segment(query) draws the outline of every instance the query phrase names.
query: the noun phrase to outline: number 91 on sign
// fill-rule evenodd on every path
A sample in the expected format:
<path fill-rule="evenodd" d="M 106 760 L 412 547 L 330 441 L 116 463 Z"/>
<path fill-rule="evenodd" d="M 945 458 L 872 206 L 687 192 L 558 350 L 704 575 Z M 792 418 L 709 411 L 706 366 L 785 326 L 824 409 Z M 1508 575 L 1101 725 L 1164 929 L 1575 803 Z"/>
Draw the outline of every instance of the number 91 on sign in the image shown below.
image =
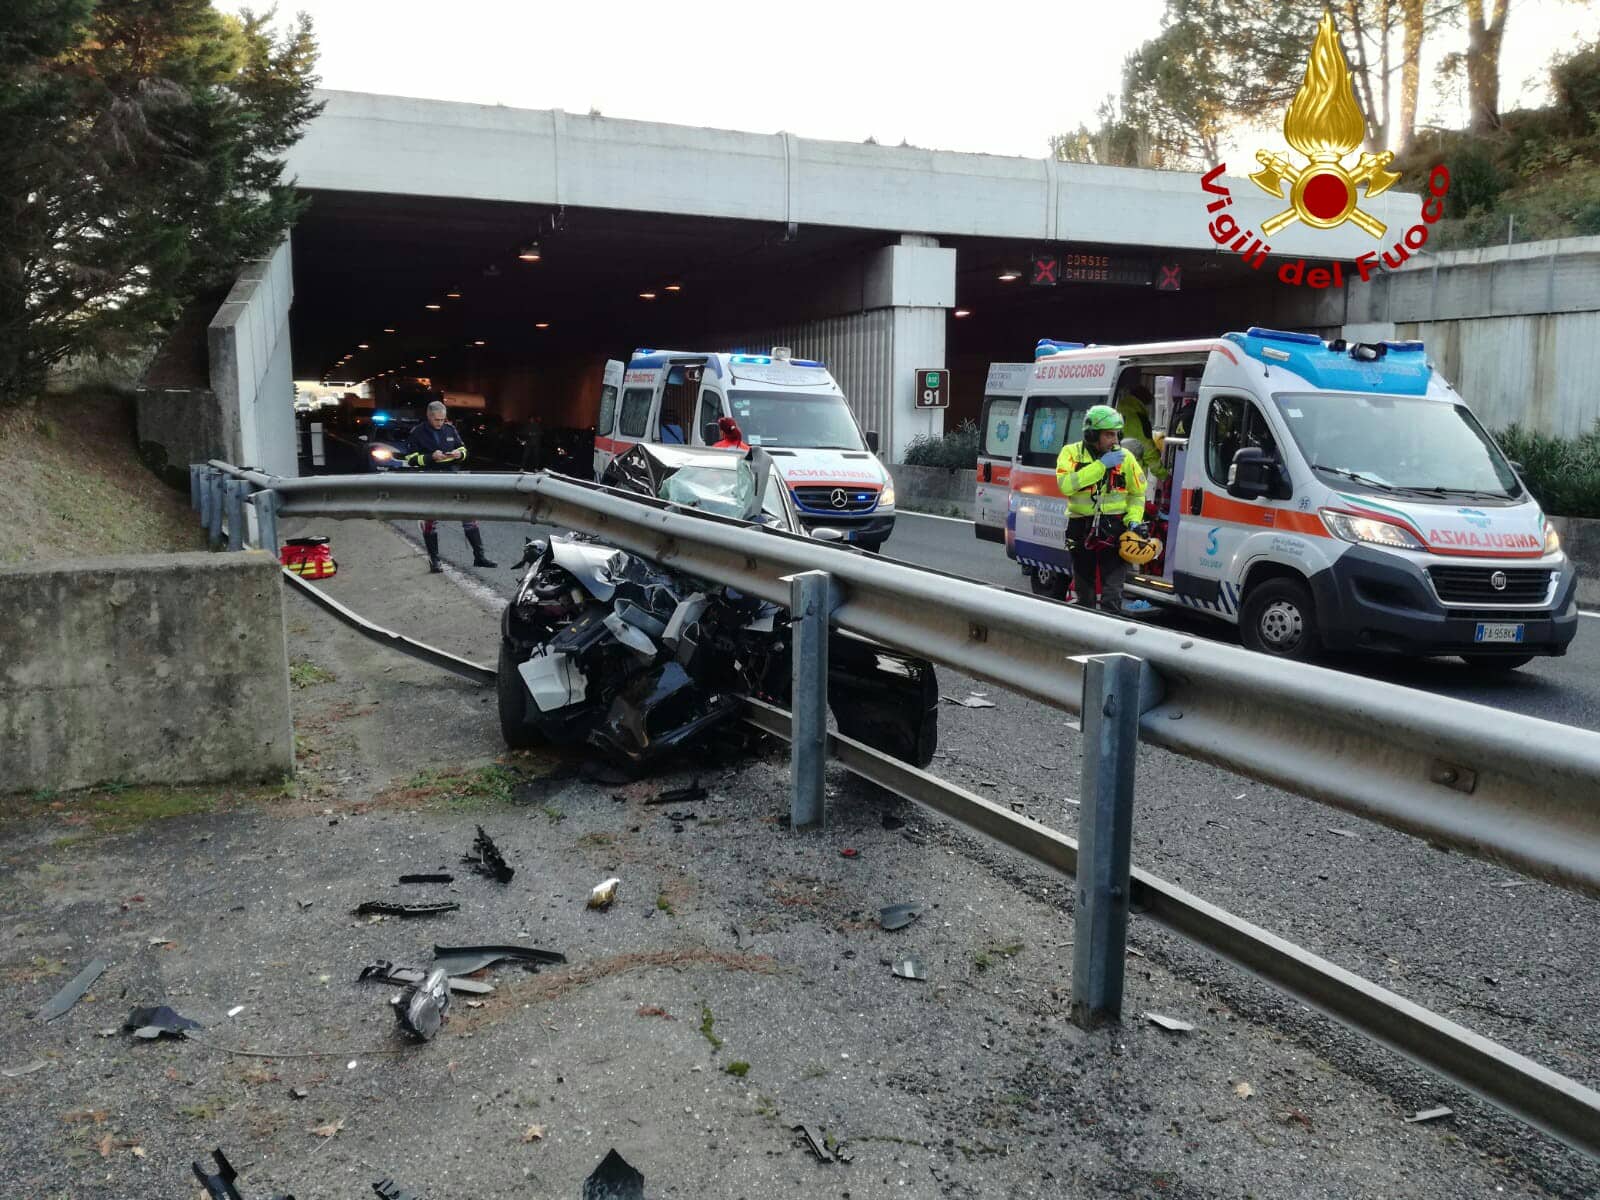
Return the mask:
<path fill-rule="evenodd" d="M 920 409 L 947 408 L 949 404 L 949 378 L 947 370 L 941 369 L 917 369 L 915 373 L 915 385 L 916 407 Z"/>

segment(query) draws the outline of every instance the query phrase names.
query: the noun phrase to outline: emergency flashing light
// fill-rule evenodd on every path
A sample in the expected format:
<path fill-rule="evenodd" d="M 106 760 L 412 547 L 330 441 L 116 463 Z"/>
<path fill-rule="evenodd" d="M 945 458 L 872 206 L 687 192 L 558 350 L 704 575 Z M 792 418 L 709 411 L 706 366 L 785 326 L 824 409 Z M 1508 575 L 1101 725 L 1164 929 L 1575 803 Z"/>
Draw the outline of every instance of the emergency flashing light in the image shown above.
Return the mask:
<path fill-rule="evenodd" d="M 771 357 L 766 355 L 735 354 L 731 356 L 731 361 L 737 363 L 764 365 L 770 365 L 773 361 Z"/>
<path fill-rule="evenodd" d="M 1322 339 L 1314 334 L 1310 334 L 1287 331 L 1282 331 L 1252 326 L 1247 331 L 1247 336 L 1267 340 L 1273 340 L 1320 347 L 1324 345 Z"/>
<path fill-rule="evenodd" d="M 381 425 L 389 423 L 390 419 L 390 414 L 382 411 L 378 411 L 373 414 L 372 420 L 373 424 Z"/>
<path fill-rule="evenodd" d="M 1051 339 L 1040 339 L 1036 345 L 1036 360 L 1056 354 L 1085 348 L 1085 343 L 1070 341 L 1059 341 Z"/>

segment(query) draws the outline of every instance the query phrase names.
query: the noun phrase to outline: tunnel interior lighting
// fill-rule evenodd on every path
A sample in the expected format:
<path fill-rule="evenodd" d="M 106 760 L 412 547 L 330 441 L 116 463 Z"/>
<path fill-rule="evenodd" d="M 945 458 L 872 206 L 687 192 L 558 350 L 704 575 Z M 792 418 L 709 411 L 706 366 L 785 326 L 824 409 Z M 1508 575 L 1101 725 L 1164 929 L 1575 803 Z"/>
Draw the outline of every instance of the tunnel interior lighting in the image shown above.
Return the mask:
<path fill-rule="evenodd" d="M 475 346 L 481 347 L 486 345 L 486 341 L 481 339 L 475 340 L 472 344 Z"/>
<path fill-rule="evenodd" d="M 639 293 L 639 298 L 648 301 L 653 300 L 657 297 L 655 292 L 644 291 Z"/>
<path fill-rule="evenodd" d="M 1018 281 L 1021 277 L 1021 271 L 1014 269 L 1008 268 L 1000 272 L 997 277 L 999 281 L 1008 283 Z"/>
<path fill-rule="evenodd" d="M 452 299 L 460 299 L 462 294 L 459 288 L 453 288 L 446 293 L 446 297 Z"/>
<path fill-rule="evenodd" d="M 392 334 L 396 332 L 396 329 L 392 327 L 385 327 L 382 331 L 386 334 Z"/>
<path fill-rule="evenodd" d="M 677 284 L 670 284 L 665 286 L 664 291 L 672 293 L 677 293 L 682 291 L 681 285 Z"/>
<path fill-rule="evenodd" d="M 549 322 L 535 322 L 535 328 L 541 330 L 547 329 L 551 326 Z"/>
<path fill-rule="evenodd" d="M 442 307 L 440 304 L 431 302 L 425 305 L 425 308 L 430 311 L 439 311 Z"/>
<path fill-rule="evenodd" d="M 953 316 L 958 319 L 968 318 L 971 314 L 971 310 L 964 308 L 958 308 L 953 311 Z"/>
<path fill-rule="evenodd" d="M 358 343 L 358 349 L 364 351 L 370 349 L 370 345 L 366 343 Z"/>
<path fill-rule="evenodd" d="M 523 262 L 537 262 L 541 260 L 542 254 L 539 242 L 530 242 L 519 251 L 517 257 Z"/>

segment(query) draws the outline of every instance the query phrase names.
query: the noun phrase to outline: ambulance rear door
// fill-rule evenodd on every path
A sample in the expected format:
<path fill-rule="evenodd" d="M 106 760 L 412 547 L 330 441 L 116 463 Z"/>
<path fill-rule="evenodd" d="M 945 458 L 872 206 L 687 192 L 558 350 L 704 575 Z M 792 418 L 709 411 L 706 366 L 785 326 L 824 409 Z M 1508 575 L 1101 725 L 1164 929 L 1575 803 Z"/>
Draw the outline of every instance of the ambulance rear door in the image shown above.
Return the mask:
<path fill-rule="evenodd" d="M 1033 363 L 993 363 L 989 368 L 979 426 L 979 444 L 976 468 L 974 531 L 979 540 L 1003 542 L 1009 501 L 1010 479 L 1020 425 L 1022 398 L 1034 367 Z"/>
<path fill-rule="evenodd" d="M 619 416 L 620 398 L 624 374 L 624 364 L 616 360 L 608 360 L 604 367 L 595 429 L 593 463 L 593 478 L 598 480 L 607 465 L 616 452 L 614 436 Z"/>

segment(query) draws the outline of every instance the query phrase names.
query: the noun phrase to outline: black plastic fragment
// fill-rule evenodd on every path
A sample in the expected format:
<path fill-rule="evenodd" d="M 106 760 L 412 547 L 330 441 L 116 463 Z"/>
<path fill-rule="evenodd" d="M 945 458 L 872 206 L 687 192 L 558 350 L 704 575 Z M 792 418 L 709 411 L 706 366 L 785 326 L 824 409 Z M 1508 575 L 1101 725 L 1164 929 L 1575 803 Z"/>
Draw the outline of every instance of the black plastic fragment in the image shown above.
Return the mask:
<path fill-rule="evenodd" d="M 581 1200 L 644 1200 L 644 1176 L 635 1169 L 613 1148 L 584 1182 Z"/>
<path fill-rule="evenodd" d="M 645 805 L 673 804 L 697 801 L 707 798 L 709 793 L 700 783 L 697 775 L 689 785 L 663 791 L 656 796 L 644 801 Z"/>
<path fill-rule="evenodd" d="M 476 872 L 503 883 L 509 882 L 514 874 L 514 869 L 509 866 L 493 840 L 479 824 L 471 852 L 462 859 Z"/>
<path fill-rule="evenodd" d="M 92 961 L 58 992 L 37 1014 L 39 1020 L 46 1022 L 55 1020 L 70 1010 L 107 969 L 107 964 L 102 960 L 97 959 Z"/>
<path fill-rule="evenodd" d="M 897 930 L 907 926 L 920 917 L 923 906 L 918 901 L 887 906 L 880 911 L 880 926 L 886 930 Z"/>
<path fill-rule="evenodd" d="M 372 1187 L 375 1194 L 380 1200 L 422 1200 L 418 1195 L 402 1188 L 391 1178 L 385 1178 L 373 1183 Z"/>
<path fill-rule="evenodd" d="M 405 1032 L 421 1040 L 430 1040 L 440 1029 L 447 1017 L 450 1004 L 449 978 L 443 969 L 434 969 L 423 983 L 408 987 L 395 1002 L 396 1018 Z"/>
<path fill-rule="evenodd" d="M 468 975 L 483 968 L 505 960 L 517 961 L 530 966 L 561 964 L 568 962 L 563 954 L 527 947 L 511 945 L 491 945 L 450 947 L 434 945 L 434 968 L 442 968 L 451 976 Z"/>
<path fill-rule="evenodd" d="M 399 876 L 398 884 L 449 884 L 454 882 L 454 876 L 447 873 L 423 873 L 421 874 L 410 874 Z"/>
<path fill-rule="evenodd" d="M 133 1008 L 123 1026 L 124 1031 L 132 1031 L 135 1037 L 149 1040 L 165 1036 L 183 1038 L 187 1030 L 204 1028 L 200 1023 L 180 1015 L 167 1005 Z"/>
<path fill-rule="evenodd" d="M 820 1137 L 812 1127 L 804 1124 L 797 1124 L 792 1126 L 792 1130 L 801 1135 L 800 1139 L 820 1162 L 827 1163 L 834 1161 L 834 1156 L 827 1148 L 824 1138 Z"/>
<path fill-rule="evenodd" d="M 390 915 L 403 917 L 431 916 L 460 910 L 460 905 L 456 902 L 401 903 L 382 901 L 369 901 L 361 904 L 354 910 L 356 915 Z"/>
<path fill-rule="evenodd" d="M 235 1185 L 238 1175 L 220 1148 L 214 1150 L 212 1156 L 218 1169 L 215 1174 L 207 1174 L 199 1162 L 192 1162 L 191 1167 L 196 1178 L 212 1200 L 245 1200 Z M 295 1200 L 293 1195 L 285 1194 L 273 1198 L 273 1200 Z"/>

